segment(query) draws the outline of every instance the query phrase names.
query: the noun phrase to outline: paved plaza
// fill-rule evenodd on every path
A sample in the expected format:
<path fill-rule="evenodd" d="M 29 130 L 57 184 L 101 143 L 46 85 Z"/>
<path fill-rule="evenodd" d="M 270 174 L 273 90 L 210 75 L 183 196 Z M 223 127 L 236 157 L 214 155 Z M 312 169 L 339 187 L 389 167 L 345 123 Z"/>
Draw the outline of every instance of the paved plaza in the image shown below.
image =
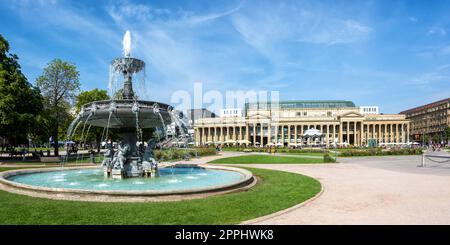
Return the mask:
<path fill-rule="evenodd" d="M 304 174 L 316 178 L 323 184 L 324 192 L 315 200 L 286 213 L 249 223 L 258 224 L 450 224 L 450 164 L 442 164 L 424 168 L 418 167 L 422 156 L 387 156 L 385 157 L 365 157 L 343 158 L 338 160 L 342 163 L 334 164 L 309 164 L 299 165 L 295 164 L 275 165 L 271 164 L 265 165 L 258 164 L 253 167 L 279 170 Z M 437 153 L 443 155 L 448 155 L 448 153 Z"/>

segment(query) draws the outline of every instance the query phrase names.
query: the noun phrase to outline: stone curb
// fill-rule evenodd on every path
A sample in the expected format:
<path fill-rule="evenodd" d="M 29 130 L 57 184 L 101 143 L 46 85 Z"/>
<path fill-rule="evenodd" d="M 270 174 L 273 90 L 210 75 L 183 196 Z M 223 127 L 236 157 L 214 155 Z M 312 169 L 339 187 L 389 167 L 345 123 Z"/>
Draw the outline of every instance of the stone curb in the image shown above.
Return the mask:
<path fill-rule="evenodd" d="M 286 209 L 270 214 L 253 219 L 242 222 L 240 225 L 252 225 L 262 221 L 264 221 L 278 216 L 284 214 L 291 212 L 297 209 L 307 205 L 315 200 L 321 196 L 324 190 L 323 184 L 317 179 L 310 176 L 308 176 L 318 181 L 319 181 L 319 182 L 321 186 L 321 190 L 314 196 L 296 205 Z"/>
<path fill-rule="evenodd" d="M 51 188 L 47 187 L 32 186 L 7 180 L 7 178 L 14 175 L 30 173 L 67 170 L 95 168 L 95 166 L 89 167 L 79 167 L 60 169 L 62 168 L 46 168 L 34 169 L 12 170 L 5 171 L 0 173 L 0 189 L 16 193 L 20 191 L 25 195 L 36 196 L 31 193 L 42 194 L 38 196 L 52 196 L 52 199 L 87 201 L 95 201 L 96 196 L 109 197 L 105 200 L 103 197 L 103 201 L 108 201 L 112 202 L 123 201 L 124 198 L 129 198 L 132 203 L 136 198 L 147 199 L 178 200 L 195 198 L 209 196 L 207 195 L 221 194 L 245 190 L 252 187 L 256 184 L 256 179 L 250 171 L 240 168 L 225 166 L 207 166 L 200 164 L 195 165 L 209 169 L 215 169 L 238 172 L 242 174 L 245 178 L 230 184 L 198 189 L 179 191 L 96 191 L 77 189 Z M 169 198 L 171 196 L 174 198 Z"/>

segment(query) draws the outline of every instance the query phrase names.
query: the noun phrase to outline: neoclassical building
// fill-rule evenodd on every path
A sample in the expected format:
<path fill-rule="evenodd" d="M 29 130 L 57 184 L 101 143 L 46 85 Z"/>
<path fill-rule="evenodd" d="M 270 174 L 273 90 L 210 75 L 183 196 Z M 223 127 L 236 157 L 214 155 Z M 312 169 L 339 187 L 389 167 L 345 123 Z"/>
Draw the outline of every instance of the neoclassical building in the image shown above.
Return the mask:
<path fill-rule="evenodd" d="M 246 103 L 244 110 L 244 115 L 236 117 L 203 118 L 198 120 L 194 126 L 195 140 L 196 145 L 217 144 L 243 144 L 259 146 L 264 146 L 273 144 L 281 146 L 317 145 L 332 146 L 336 143 L 338 145 L 344 145 L 365 146 L 369 144 L 386 145 L 399 145 L 409 143 L 409 121 L 401 114 L 362 114 L 359 107 L 350 101 L 285 101 L 274 104 L 266 103 Z M 314 138 L 305 137 L 308 129 L 317 129 L 322 136 Z"/>

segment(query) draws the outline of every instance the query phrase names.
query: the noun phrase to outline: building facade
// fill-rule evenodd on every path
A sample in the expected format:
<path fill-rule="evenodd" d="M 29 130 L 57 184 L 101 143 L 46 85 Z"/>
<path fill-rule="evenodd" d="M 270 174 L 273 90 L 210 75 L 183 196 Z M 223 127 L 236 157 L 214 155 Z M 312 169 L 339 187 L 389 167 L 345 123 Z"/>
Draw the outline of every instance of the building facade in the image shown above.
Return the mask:
<path fill-rule="evenodd" d="M 360 113 L 364 115 L 375 114 L 379 114 L 379 107 L 377 106 L 360 106 L 359 109 L 360 109 Z"/>
<path fill-rule="evenodd" d="M 272 105 L 268 103 L 246 103 L 243 117 L 207 118 L 198 120 L 194 126 L 195 140 L 196 145 L 231 143 L 264 146 L 273 144 L 283 146 L 315 145 L 332 146 L 336 143 L 338 145 L 345 145 L 366 146 L 371 141 L 377 144 L 408 144 L 409 122 L 402 114 L 373 114 L 363 115 L 353 102 L 349 101 L 286 101 Z M 304 138 L 304 132 L 309 129 L 318 129 L 322 136 L 318 139 Z"/>
<path fill-rule="evenodd" d="M 242 109 L 240 108 L 230 108 L 226 109 L 221 109 L 220 112 L 220 117 L 241 117 L 243 116 Z"/>
<path fill-rule="evenodd" d="M 187 111 L 187 115 L 188 123 L 191 125 L 195 125 L 197 120 L 203 118 L 215 118 L 216 116 L 216 114 L 204 108 L 200 109 L 190 109 Z"/>
<path fill-rule="evenodd" d="M 405 115 L 407 119 L 411 121 L 411 126 L 410 135 L 412 140 L 423 143 L 439 143 L 443 141 L 444 132 L 447 127 L 450 126 L 450 98 L 445 99 L 441 100 L 435 102 L 424 105 L 400 112 L 400 113 Z"/>

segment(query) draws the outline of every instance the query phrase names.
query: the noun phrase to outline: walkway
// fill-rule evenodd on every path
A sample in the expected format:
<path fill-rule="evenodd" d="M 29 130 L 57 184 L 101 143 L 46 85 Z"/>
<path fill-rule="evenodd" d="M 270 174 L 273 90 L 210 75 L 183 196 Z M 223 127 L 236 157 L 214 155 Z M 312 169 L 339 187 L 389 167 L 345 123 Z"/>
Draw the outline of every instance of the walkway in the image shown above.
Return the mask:
<path fill-rule="evenodd" d="M 421 156 L 388 156 L 386 157 L 367 157 L 341 158 L 339 164 L 307 164 L 303 165 L 293 164 L 276 165 L 272 164 L 265 165 L 257 164 L 252 167 L 280 170 L 308 175 L 318 179 L 324 187 L 324 191 L 320 197 L 304 206 L 295 209 L 289 212 L 264 220 L 254 223 L 258 224 L 450 224 L 450 164 L 432 168 L 423 168 L 417 167 L 420 163 Z"/>

